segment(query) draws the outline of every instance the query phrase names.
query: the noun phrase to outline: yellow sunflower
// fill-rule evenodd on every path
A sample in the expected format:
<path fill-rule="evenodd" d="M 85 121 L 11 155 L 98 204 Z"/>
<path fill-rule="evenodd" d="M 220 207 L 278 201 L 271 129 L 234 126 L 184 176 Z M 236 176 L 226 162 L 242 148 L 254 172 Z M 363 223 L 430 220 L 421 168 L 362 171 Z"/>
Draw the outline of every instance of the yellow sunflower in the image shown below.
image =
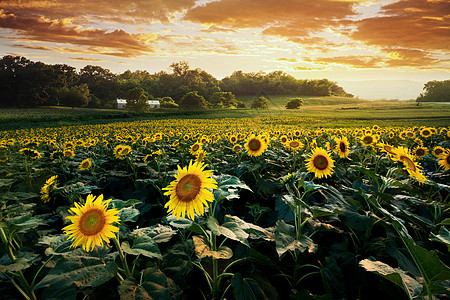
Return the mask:
<path fill-rule="evenodd" d="M 233 152 L 237 153 L 241 153 L 242 151 L 242 146 L 238 144 L 235 144 L 232 149 Z"/>
<path fill-rule="evenodd" d="M 118 214 L 120 210 L 114 209 L 108 209 L 108 205 L 111 200 L 103 201 L 103 194 L 96 197 L 91 194 L 87 196 L 86 202 L 83 206 L 81 203 L 74 203 L 75 207 L 70 208 L 68 212 L 72 214 L 72 216 L 65 217 L 73 223 L 62 229 L 65 235 L 67 235 L 69 240 L 72 240 L 72 248 L 82 245 L 83 249 L 89 252 L 93 250 L 96 245 L 103 246 L 104 242 L 109 243 L 109 238 L 115 238 L 115 233 L 119 232 L 119 228 L 112 224 L 120 221 Z"/>
<path fill-rule="evenodd" d="M 235 135 L 231 135 L 229 138 L 230 143 L 234 144 L 238 141 L 238 137 Z"/>
<path fill-rule="evenodd" d="M 305 160 L 307 162 L 306 166 L 307 166 L 309 172 L 315 172 L 315 177 L 319 178 L 331 176 L 334 166 L 334 161 L 329 155 L 325 149 L 318 147 L 320 148 L 314 148 L 312 153 L 309 158 Z"/>
<path fill-rule="evenodd" d="M 300 141 L 296 140 L 291 140 L 286 143 L 286 147 L 288 150 L 292 150 L 295 151 L 303 147 L 304 145 Z"/>
<path fill-rule="evenodd" d="M 196 155 L 196 157 L 195 161 L 199 163 L 203 162 L 203 161 L 206 156 L 206 152 L 202 150 L 199 150 Z"/>
<path fill-rule="evenodd" d="M 367 134 L 362 137 L 361 138 L 361 142 L 366 146 L 371 146 L 375 144 L 376 144 L 377 141 L 375 136 L 368 134 Z"/>
<path fill-rule="evenodd" d="M 439 156 L 440 160 L 439 159 L 438 163 L 443 169 L 447 171 L 450 170 L 450 150 L 447 149 L 444 153 Z"/>
<path fill-rule="evenodd" d="M 426 179 L 426 178 L 422 173 L 422 167 L 415 161 L 415 157 L 411 154 L 408 148 L 400 146 L 400 147 L 395 148 L 394 152 L 397 154 L 391 158 L 395 161 L 399 161 L 403 163 L 405 168 L 404 168 L 409 174 L 411 178 L 415 178 L 420 182 L 418 183 L 423 183 Z"/>
<path fill-rule="evenodd" d="M 285 144 L 285 142 L 286 144 L 289 140 L 288 136 L 284 135 L 282 135 L 279 139 L 281 143 Z"/>
<path fill-rule="evenodd" d="M 40 192 L 41 196 L 40 195 L 41 200 L 45 203 L 49 202 L 50 198 L 50 192 L 56 187 L 58 175 L 54 175 L 48 179 L 47 180 L 43 187 L 42 187 Z"/>
<path fill-rule="evenodd" d="M 87 170 L 91 168 L 92 164 L 91 160 L 87 158 L 85 159 L 80 163 L 78 167 L 80 171 L 81 170 Z"/>
<path fill-rule="evenodd" d="M 440 146 L 437 146 L 433 148 L 432 153 L 435 157 L 439 157 L 441 155 L 445 152 L 445 148 L 444 148 Z"/>
<path fill-rule="evenodd" d="M 28 148 L 24 148 L 19 150 L 19 153 L 32 159 L 37 159 L 41 157 L 41 153 L 33 149 Z"/>
<path fill-rule="evenodd" d="M 259 156 L 263 154 L 267 147 L 267 145 L 264 140 L 260 137 L 262 136 L 251 135 L 247 140 L 247 141 L 244 146 L 247 151 L 248 155 L 253 156 Z"/>
<path fill-rule="evenodd" d="M 396 156 L 395 147 L 386 143 L 381 142 L 381 143 L 378 144 L 378 146 L 382 152 L 384 152 L 390 155 Z"/>
<path fill-rule="evenodd" d="M 186 215 L 193 221 L 195 218 L 195 213 L 202 216 L 204 213 L 204 207 L 208 207 L 210 201 L 211 203 L 214 199 L 213 193 L 208 189 L 213 189 L 217 188 L 217 182 L 212 178 L 210 178 L 213 172 L 212 170 L 203 170 L 207 166 L 202 163 L 194 162 L 190 161 L 189 166 L 182 168 L 178 165 L 178 171 L 174 178 L 177 178 L 162 190 L 167 190 L 164 195 L 170 195 L 170 200 L 166 203 L 164 207 L 168 207 L 168 212 L 172 211 L 172 215 L 178 219 L 181 215 L 184 219 Z"/>
<path fill-rule="evenodd" d="M 74 151 L 69 149 L 65 149 L 63 152 L 63 155 L 69 157 L 74 157 L 75 155 Z"/>
<path fill-rule="evenodd" d="M 428 154 L 428 149 L 425 147 L 421 146 L 417 146 L 417 147 L 413 149 L 413 152 L 415 157 L 420 157 L 418 158 L 425 156 L 429 155 Z"/>
<path fill-rule="evenodd" d="M 202 144 L 198 142 L 194 143 L 190 148 L 189 152 L 193 155 L 197 155 L 200 150 L 201 152 L 202 148 Z"/>
<path fill-rule="evenodd" d="M 179 146 L 179 140 L 175 140 L 172 144 L 173 147 L 175 147 Z"/>
<path fill-rule="evenodd" d="M 426 138 L 431 136 L 432 134 L 432 130 L 429 128 L 424 128 L 420 130 L 420 134 L 421 136 Z"/>
<path fill-rule="evenodd" d="M 337 147 L 336 146 L 337 152 L 340 158 L 344 158 L 348 157 L 350 151 L 349 148 L 349 143 L 347 137 L 343 136 L 345 137 L 340 138 L 336 138 L 335 140 Z"/>

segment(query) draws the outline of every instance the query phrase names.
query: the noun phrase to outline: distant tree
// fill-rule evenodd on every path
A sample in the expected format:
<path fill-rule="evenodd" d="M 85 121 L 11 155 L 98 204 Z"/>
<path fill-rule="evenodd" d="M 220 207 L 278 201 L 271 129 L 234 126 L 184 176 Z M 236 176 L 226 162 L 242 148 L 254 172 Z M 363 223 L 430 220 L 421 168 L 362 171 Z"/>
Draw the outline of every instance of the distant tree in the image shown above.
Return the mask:
<path fill-rule="evenodd" d="M 130 89 L 127 93 L 126 102 L 127 102 L 126 107 L 129 110 L 135 112 L 144 112 L 148 111 L 150 107 L 148 101 L 148 96 L 147 96 L 142 88 L 132 88 L 134 89 Z"/>
<path fill-rule="evenodd" d="M 174 100 L 170 97 L 164 97 L 159 99 L 160 103 L 160 107 L 163 108 L 178 108 L 179 106 L 178 104 L 174 102 Z"/>
<path fill-rule="evenodd" d="M 423 89 L 425 92 L 420 94 L 416 101 L 419 102 L 450 102 L 450 80 L 443 81 L 430 81 L 425 84 Z"/>
<path fill-rule="evenodd" d="M 86 84 L 82 84 L 78 86 L 73 86 L 69 88 L 65 87 L 60 89 L 58 97 L 60 105 L 75 107 L 86 106 L 90 103 L 90 95 L 88 86 Z"/>
<path fill-rule="evenodd" d="M 237 108 L 246 108 L 245 103 L 242 101 L 237 101 Z"/>
<path fill-rule="evenodd" d="M 299 109 L 303 104 L 303 100 L 300 98 L 291 98 L 287 103 L 285 107 L 287 108 L 285 109 Z"/>
<path fill-rule="evenodd" d="M 264 97 L 259 97 L 251 104 L 251 108 L 254 109 L 268 109 L 269 103 L 269 101 Z"/>
<path fill-rule="evenodd" d="M 217 92 L 212 95 L 210 102 L 211 102 L 215 108 L 236 108 L 238 104 L 236 98 L 234 94 L 230 92 Z"/>
<path fill-rule="evenodd" d="M 112 107 L 119 96 L 119 88 L 118 83 L 117 76 L 108 69 L 103 68 L 99 66 L 88 65 L 83 68 L 79 71 L 80 83 L 87 84 L 91 92 L 95 97 L 99 99 L 101 106 L 106 107 Z"/>
<path fill-rule="evenodd" d="M 203 96 L 199 95 L 197 91 L 193 91 L 185 94 L 181 99 L 180 104 L 179 104 L 181 109 L 190 110 L 203 110 L 208 108 L 208 103 Z"/>

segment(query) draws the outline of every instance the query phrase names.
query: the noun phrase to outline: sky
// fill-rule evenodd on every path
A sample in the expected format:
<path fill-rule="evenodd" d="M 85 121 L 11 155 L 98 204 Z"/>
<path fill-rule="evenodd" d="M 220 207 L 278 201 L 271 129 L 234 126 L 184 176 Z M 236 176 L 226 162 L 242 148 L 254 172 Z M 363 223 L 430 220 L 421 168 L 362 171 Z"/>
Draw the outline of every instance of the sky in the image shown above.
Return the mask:
<path fill-rule="evenodd" d="M 98 65 L 120 74 L 127 70 L 146 70 L 152 73 L 170 70 L 169 66 L 174 62 L 185 61 L 193 68 L 200 68 L 220 79 L 230 75 L 235 71 L 252 72 L 281 70 L 299 79 L 316 79 L 325 78 L 340 83 L 345 88 L 346 82 L 371 81 L 386 84 L 386 80 L 408 82 L 420 92 L 424 82 L 432 80 L 446 80 L 450 78 L 450 1 L 445 0 L 136 0 L 0 0 L 0 55 L 20 55 L 34 61 L 41 61 L 48 64 L 67 64 L 80 69 L 87 65 Z M 396 98 L 395 92 L 390 91 L 389 97 Z M 399 89 L 409 89 L 403 85 Z"/>

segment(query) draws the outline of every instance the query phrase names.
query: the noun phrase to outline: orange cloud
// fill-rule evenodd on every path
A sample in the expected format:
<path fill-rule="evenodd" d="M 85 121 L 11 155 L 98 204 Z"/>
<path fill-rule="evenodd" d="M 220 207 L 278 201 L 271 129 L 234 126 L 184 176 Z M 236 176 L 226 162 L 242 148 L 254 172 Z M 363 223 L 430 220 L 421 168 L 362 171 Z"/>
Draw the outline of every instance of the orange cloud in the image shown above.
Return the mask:
<path fill-rule="evenodd" d="M 302 60 L 324 65 L 329 64 L 340 64 L 347 65 L 351 66 L 355 68 L 376 68 L 381 67 L 382 60 L 379 58 L 371 56 L 351 55 L 346 56 L 326 57 L 313 59 L 305 58 Z"/>
<path fill-rule="evenodd" d="M 383 16 L 364 19 L 356 22 L 356 31 L 350 34 L 351 38 L 361 41 L 365 44 L 384 47 L 397 47 L 413 49 L 450 51 L 450 1 L 402 0 L 399 1 L 382 7 Z"/>
<path fill-rule="evenodd" d="M 105 62 L 105 60 L 99 59 L 88 58 L 82 57 L 69 57 L 69 59 L 74 60 L 86 61 L 91 62 Z"/>

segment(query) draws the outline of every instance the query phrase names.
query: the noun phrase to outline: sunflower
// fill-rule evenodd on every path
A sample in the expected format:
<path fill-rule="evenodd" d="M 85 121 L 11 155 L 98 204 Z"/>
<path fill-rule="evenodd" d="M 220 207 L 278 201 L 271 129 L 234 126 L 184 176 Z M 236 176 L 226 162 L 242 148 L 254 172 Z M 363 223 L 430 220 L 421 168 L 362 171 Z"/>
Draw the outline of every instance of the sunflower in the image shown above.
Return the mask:
<path fill-rule="evenodd" d="M 203 162 L 203 161 L 206 156 L 206 152 L 202 150 L 199 150 L 196 155 L 196 157 L 195 161 L 199 163 Z"/>
<path fill-rule="evenodd" d="M 213 171 L 209 170 L 205 171 L 204 168 L 207 166 L 202 163 L 194 162 L 190 161 L 189 166 L 182 168 L 178 165 L 178 171 L 174 178 L 177 178 L 162 190 L 167 190 L 164 195 L 170 195 L 170 200 L 164 205 L 168 208 L 168 212 L 172 211 L 172 215 L 178 219 L 181 215 L 184 219 L 186 215 L 193 221 L 195 217 L 195 212 L 199 215 L 204 215 L 204 206 L 208 207 L 210 201 L 211 203 L 214 199 L 213 193 L 208 189 L 213 189 L 217 188 L 217 183 L 211 176 Z"/>
<path fill-rule="evenodd" d="M 437 146 L 433 148 L 432 152 L 433 156 L 438 157 L 444 153 L 446 149 L 440 146 Z"/>
<path fill-rule="evenodd" d="M 420 130 L 420 134 L 421 136 L 426 138 L 431 136 L 432 134 L 432 130 L 429 128 L 424 128 Z"/>
<path fill-rule="evenodd" d="M 201 152 L 202 148 L 202 144 L 198 142 L 194 143 L 190 148 L 189 152 L 193 155 L 197 155 L 200 150 Z"/>
<path fill-rule="evenodd" d="M 121 160 L 125 159 L 125 156 L 131 152 L 131 147 L 127 145 L 117 145 L 113 151 L 114 157 Z"/>
<path fill-rule="evenodd" d="M 366 146 L 370 146 L 376 144 L 376 137 L 370 134 L 366 134 L 362 137 L 361 138 L 361 142 Z"/>
<path fill-rule="evenodd" d="M 48 179 L 41 189 L 40 193 L 41 195 L 40 197 L 43 202 L 45 203 L 49 202 L 50 198 L 50 192 L 56 187 L 58 175 L 54 175 Z"/>
<path fill-rule="evenodd" d="M 242 146 L 238 144 L 235 144 L 232 149 L 233 152 L 237 153 L 241 153 L 242 151 Z"/>
<path fill-rule="evenodd" d="M 284 135 L 282 135 L 279 139 L 281 143 L 285 144 L 285 142 L 286 144 L 289 140 L 288 136 Z"/>
<path fill-rule="evenodd" d="M 78 167 L 80 171 L 81 170 L 88 170 L 92 165 L 92 163 L 90 159 L 87 158 L 85 159 L 80 163 Z"/>
<path fill-rule="evenodd" d="M 235 144 L 238 140 L 238 137 L 235 135 L 231 135 L 229 138 L 229 140 L 231 144 Z"/>
<path fill-rule="evenodd" d="M 60 150 L 56 150 L 54 151 L 50 154 L 50 158 L 51 160 L 56 159 L 62 158 L 63 156 L 63 152 Z"/>
<path fill-rule="evenodd" d="M 335 141 L 337 146 L 336 148 L 340 158 L 344 158 L 348 157 L 350 151 L 349 148 L 349 143 L 346 136 L 341 138 L 336 138 Z"/>
<path fill-rule="evenodd" d="M 74 157 L 75 155 L 74 151 L 69 149 L 65 149 L 63 152 L 63 155 L 69 157 Z"/>
<path fill-rule="evenodd" d="M 179 140 L 175 140 L 172 144 L 173 147 L 178 147 L 179 145 Z"/>
<path fill-rule="evenodd" d="M 386 143 L 381 142 L 381 143 L 378 144 L 378 146 L 382 152 L 384 152 L 390 155 L 396 156 L 395 147 Z"/>
<path fill-rule="evenodd" d="M 41 153 L 33 149 L 28 148 L 24 148 L 19 150 L 19 153 L 32 159 L 37 159 L 41 157 Z"/>
<path fill-rule="evenodd" d="M 295 151 L 303 147 L 304 145 L 300 141 L 296 140 L 291 140 L 286 143 L 286 147 L 288 150 L 292 150 Z"/>
<path fill-rule="evenodd" d="M 309 158 L 305 160 L 307 162 L 306 166 L 307 166 L 309 172 L 315 172 L 315 177 L 319 178 L 331 176 L 334 166 L 334 161 L 329 155 L 325 149 L 321 148 L 314 148 L 312 153 Z"/>
<path fill-rule="evenodd" d="M 418 183 L 423 183 L 426 179 L 426 178 L 422 173 L 422 167 L 415 161 L 415 157 L 411 154 L 408 148 L 400 146 L 400 147 L 395 148 L 394 152 L 397 154 L 391 158 L 395 161 L 401 161 L 404 165 L 405 169 L 409 174 L 411 178 L 415 178 L 420 182 Z"/>
<path fill-rule="evenodd" d="M 6 162 L 8 159 L 8 157 L 6 156 L 1 156 L 0 158 L 0 162 Z"/>
<path fill-rule="evenodd" d="M 417 146 L 417 147 L 413 149 L 414 156 L 416 157 L 420 157 L 427 156 L 428 154 L 428 149 L 425 147 L 421 146 Z"/>
<path fill-rule="evenodd" d="M 109 238 L 115 238 L 115 233 L 119 232 L 119 228 L 111 224 L 120 222 L 118 214 L 120 210 L 114 209 L 108 209 L 108 205 L 111 200 L 103 201 L 103 194 L 96 197 L 91 194 L 87 196 L 86 202 L 83 206 L 81 203 L 75 203 L 75 207 L 70 208 L 68 212 L 74 215 L 65 217 L 73 223 L 62 229 L 64 234 L 68 236 L 68 239 L 73 241 L 71 247 L 76 247 L 81 244 L 84 250 L 88 251 L 88 252 L 93 250 L 95 245 L 103 246 L 104 242 L 109 243 Z"/>
<path fill-rule="evenodd" d="M 438 163 L 443 169 L 447 171 L 450 170 L 450 150 L 448 149 L 438 157 L 441 159 L 438 162 Z"/>
<path fill-rule="evenodd" d="M 247 151 L 248 155 L 253 156 L 259 156 L 263 154 L 267 147 L 267 145 L 263 139 L 262 140 L 261 136 L 251 135 L 248 139 L 244 146 Z"/>

